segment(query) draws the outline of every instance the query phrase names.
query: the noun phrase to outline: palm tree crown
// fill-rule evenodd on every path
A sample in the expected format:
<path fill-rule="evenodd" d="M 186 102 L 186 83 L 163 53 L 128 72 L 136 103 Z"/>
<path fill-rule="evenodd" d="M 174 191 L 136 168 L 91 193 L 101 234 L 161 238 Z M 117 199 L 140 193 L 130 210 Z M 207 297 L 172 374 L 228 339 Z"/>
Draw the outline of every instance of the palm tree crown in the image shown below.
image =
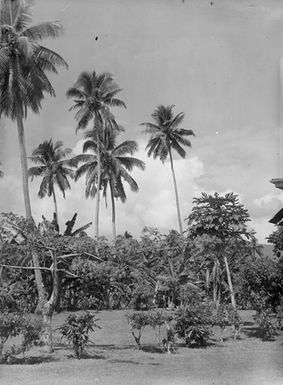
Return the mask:
<path fill-rule="evenodd" d="M 108 73 L 97 74 L 95 71 L 91 72 L 85 72 L 81 73 L 73 86 L 67 90 L 67 98 L 74 98 L 74 105 L 70 108 L 77 110 L 75 117 L 78 123 L 76 130 L 85 129 L 91 120 L 97 123 L 102 128 L 106 120 L 108 123 L 108 128 L 119 130 L 119 127 L 116 122 L 113 115 L 110 110 L 110 107 L 122 107 L 127 108 L 124 102 L 115 96 L 121 91 L 115 83 L 112 75 Z"/>
<path fill-rule="evenodd" d="M 0 70 L 1 76 L 0 87 L 0 115 L 4 115 L 14 120 L 21 114 L 24 118 L 27 113 L 27 107 L 38 114 L 45 91 L 53 96 L 56 95 L 53 88 L 45 73 L 47 70 L 57 74 L 57 65 L 68 66 L 62 57 L 53 51 L 39 44 L 44 39 L 49 37 L 54 38 L 60 36 L 62 32 L 62 26 L 57 22 L 42 22 L 31 26 L 31 14 L 30 10 L 33 0 L 19 1 L 21 0 L 1 0 L 0 5 Z"/>
<path fill-rule="evenodd" d="M 70 161 L 72 166 L 76 167 L 81 163 L 83 164 L 77 169 L 75 179 L 77 179 L 86 174 L 86 197 L 94 197 L 97 192 L 98 168 L 98 149 L 100 149 L 101 165 L 101 176 L 99 189 L 103 189 L 103 195 L 106 199 L 108 187 L 110 191 L 112 206 L 113 239 L 116 237 L 115 220 L 115 207 L 114 198 L 118 198 L 124 203 L 126 199 L 126 195 L 123 184 L 123 180 L 128 183 L 132 191 L 137 192 L 138 188 L 137 182 L 133 179 L 130 173 L 134 167 L 144 170 L 145 166 L 144 162 L 132 156 L 137 150 L 137 142 L 130 140 L 125 141 L 116 146 L 116 135 L 109 135 L 107 130 L 100 134 L 100 144 L 98 145 L 95 132 L 92 129 L 85 134 L 86 140 L 83 146 L 83 150 L 84 154 L 77 156 Z M 94 154 L 86 153 L 91 150 Z"/>
<path fill-rule="evenodd" d="M 146 148 L 148 151 L 148 156 L 153 155 L 154 159 L 159 157 L 162 162 L 166 160 L 172 149 L 176 150 L 179 155 L 185 159 L 186 153 L 182 146 L 182 145 L 191 147 L 191 142 L 185 137 L 194 135 L 193 131 L 179 127 L 183 122 L 185 114 L 181 112 L 174 116 L 173 111 L 174 105 L 165 106 L 161 105 L 153 111 L 152 117 L 155 123 L 147 122 L 141 124 L 147 126 L 144 132 L 151 134 L 148 144 Z"/>
<path fill-rule="evenodd" d="M 66 159 L 64 159 L 67 155 L 71 153 L 71 149 L 62 149 L 63 144 L 60 140 L 54 144 L 53 143 L 51 138 L 49 141 L 45 141 L 38 146 L 33 152 L 30 158 L 38 166 L 31 167 L 29 170 L 29 175 L 32 179 L 35 177 L 43 177 L 39 188 L 38 197 L 43 198 L 46 196 L 53 196 L 54 201 L 57 225 L 58 225 L 58 212 L 55 191 L 55 185 L 57 185 L 65 198 L 65 191 L 70 188 L 70 186 L 68 178 L 74 178 L 74 172 L 71 168 L 67 167 L 68 163 Z"/>

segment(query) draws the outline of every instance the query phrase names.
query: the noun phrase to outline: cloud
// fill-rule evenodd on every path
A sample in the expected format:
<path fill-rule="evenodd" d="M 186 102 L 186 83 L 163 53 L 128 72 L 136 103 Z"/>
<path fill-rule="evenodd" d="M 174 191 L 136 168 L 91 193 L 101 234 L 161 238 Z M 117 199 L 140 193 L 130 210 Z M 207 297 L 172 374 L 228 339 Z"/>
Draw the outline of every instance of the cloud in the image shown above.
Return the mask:
<path fill-rule="evenodd" d="M 263 196 L 254 200 L 254 202 L 257 206 L 262 207 L 267 205 L 275 201 L 283 202 L 283 192 L 279 193 L 270 193 L 266 194 Z"/>

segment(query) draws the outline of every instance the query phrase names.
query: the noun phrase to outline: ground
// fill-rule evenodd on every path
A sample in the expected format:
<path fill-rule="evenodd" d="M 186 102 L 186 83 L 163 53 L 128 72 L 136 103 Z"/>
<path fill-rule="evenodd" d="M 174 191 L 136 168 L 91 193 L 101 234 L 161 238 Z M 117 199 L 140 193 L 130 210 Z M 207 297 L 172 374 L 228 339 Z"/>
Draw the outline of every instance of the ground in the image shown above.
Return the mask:
<path fill-rule="evenodd" d="M 142 338 L 143 350 L 139 351 L 135 349 L 132 337 L 129 332 L 125 315 L 126 311 L 103 311 L 96 314 L 102 329 L 95 332 L 90 339 L 96 343 L 88 348 L 89 357 L 81 360 L 74 359 L 72 348 L 56 336 L 56 348 L 53 354 L 48 354 L 40 348 L 34 349 L 29 353 L 34 364 L 16 365 L 0 365 L 0 383 L 4 385 L 97 385 L 223 385 L 283 385 L 283 332 L 272 342 L 263 342 L 255 335 L 255 325 L 252 318 L 253 312 L 249 311 L 241 312 L 244 323 L 239 340 L 233 341 L 231 337 L 231 329 L 226 329 L 224 336 L 224 342 L 220 342 L 217 328 L 209 346 L 201 349 L 191 349 L 184 347 L 179 347 L 176 353 L 171 355 L 162 354 L 158 351 L 153 332 L 149 328 Z M 67 314 L 54 315 L 54 329 L 62 323 Z M 39 359 L 43 362 L 38 363 Z"/>

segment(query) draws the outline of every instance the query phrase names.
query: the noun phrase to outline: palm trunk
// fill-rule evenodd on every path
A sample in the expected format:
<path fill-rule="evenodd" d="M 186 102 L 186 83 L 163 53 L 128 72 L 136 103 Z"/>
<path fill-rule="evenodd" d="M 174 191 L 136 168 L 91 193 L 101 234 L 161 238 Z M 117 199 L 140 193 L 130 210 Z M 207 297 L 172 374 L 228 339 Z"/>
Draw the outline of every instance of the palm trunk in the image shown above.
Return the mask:
<path fill-rule="evenodd" d="M 56 224 L 58 229 L 58 233 L 59 231 L 58 214 L 58 210 L 57 201 L 54 189 L 54 188 L 53 186 L 52 193 L 54 204 L 54 206 L 56 218 Z"/>
<path fill-rule="evenodd" d="M 112 183 L 112 181 L 110 181 L 110 192 L 111 196 L 112 212 L 112 233 L 113 241 L 115 241 L 116 237 L 116 217 L 115 204 L 114 193 Z"/>
<path fill-rule="evenodd" d="M 22 176 L 22 185 L 24 197 L 24 201 L 26 217 L 28 219 L 32 219 L 32 217 L 30 201 L 28 185 L 28 172 L 27 159 L 25 141 L 25 136 L 24 132 L 23 119 L 21 114 L 18 114 L 17 119 L 18 137 L 19 141 L 20 155 L 21 164 Z"/>
<path fill-rule="evenodd" d="M 224 254 L 224 261 L 226 269 L 228 283 L 230 292 L 231 302 L 232 305 L 235 310 L 236 308 L 236 304 L 234 292 L 232 282 L 230 271 L 227 259 L 227 258 Z"/>
<path fill-rule="evenodd" d="M 26 216 L 27 220 L 33 220 L 31 210 L 30 199 L 29 195 L 28 182 L 28 172 L 26 151 L 24 130 L 22 114 L 18 112 L 17 119 L 17 123 L 19 143 L 21 164 L 22 176 L 23 191 L 24 195 L 24 201 Z M 33 265 L 35 269 L 35 278 L 38 294 L 38 302 L 36 310 L 37 313 L 40 313 L 43 305 L 45 301 L 45 294 L 41 270 L 39 269 L 40 265 L 37 251 L 31 250 L 32 256 Z"/>
<path fill-rule="evenodd" d="M 177 211 L 179 228 L 180 233 L 183 234 L 183 230 L 181 218 L 180 211 L 179 199 L 177 187 L 176 179 L 174 170 L 173 161 L 171 150 L 172 149 L 169 149 L 169 153 L 170 159 L 171 168 L 173 179 L 175 194 Z"/>
<path fill-rule="evenodd" d="M 97 186 L 96 201 L 95 220 L 95 237 L 98 241 L 99 235 L 99 212 L 100 196 L 100 192 L 101 172 L 101 164 L 100 149 L 100 145 L 99 130 L 97 130 L 97 170 L 98 174 L 97 179 Z"/>

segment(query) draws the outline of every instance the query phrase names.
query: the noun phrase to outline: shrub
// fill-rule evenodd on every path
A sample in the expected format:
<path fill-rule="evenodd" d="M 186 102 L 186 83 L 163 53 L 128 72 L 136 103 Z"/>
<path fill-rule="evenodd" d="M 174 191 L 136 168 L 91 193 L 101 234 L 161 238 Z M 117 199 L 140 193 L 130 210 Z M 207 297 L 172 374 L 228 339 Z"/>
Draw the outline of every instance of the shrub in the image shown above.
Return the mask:
<path fill-rule="evenodd" d="M 256 316 L 256 320 L 259 328 L 259 334 L 263 341 L 270 341 L 274 340 L 276 335 L 278 334 L 279 328 L 276 322 L 275 314 L 269 309 L 267 309 L 262 311 Z"/>
<path fill-rule="evenodd" d="M 221 330 L 221 341 L 223 341 L 223 334 L 226 327 L 228 323 L 228 314 L 227 309 L 225 305 L 221 304 L 218 308 L 215 314 L 213 315 L 212 320 L 212 324 L 218 326 Z"/>
<path fill-rule="evenodd" d="M 94 331 L 94 328 L 101 328 L 96 322 L 95 316 L 89 312 L 84 313 L 86 314 L 81 315 L 73 314 L 68 317 L 63 325 L 59 329 L 62 334 L 62 338 L 66 338 L 69 343 L 72 343 L 75 355 L 76 358 L 80 359 L 82 356 L 87 345 L 89 341 L 89 332 Z"/>
<path fill-rule="evenodd" d="M 175 350 L 174 349 L 175 340 L 174 337 L 174 331 L 171 325 L 171 321 L 173 320 L 173 315 L 170 313 L 157 310 L 153 310 L 148 312 L 148 325 L 154 329 L 155 336 L 158 343 L 162 350 L 167 350 L 168 354 Z M 161 334 L 161 330 L 162 326 L 166 326 L 166 338 L 162 338 Z"/>
<path fill-rule="evenodd" d="M 230 305 L 228 308 L 228 320 L 229 324 L 233 327 L 234 333 L 234 340 L 236 340 L 239 333 L 241 329 L 242 324 L 242 320 L 236 309 L 234 308 Z"/>
<path fill-rule="evenodd" d="M 138 349 L 140 349 L 141 344 L 140 346 L 141 337 L 145 328 L 145 327 L 149 325 L 149 320 L 148 313 L 146 312 L 135 312 L 131 314 L 127 314 L 127 317 L 130 330 Z"/>
<path fill-rule="evenodd" d="M 175 330 L 179 338 L 183 339 L 187 345 L 192 347 L 195 346 L 206 346 L 209 338 L 210 332 L 209 328 L 212 323 L 212 315 L 211 308 L 205 305 L 193 305 L 195 306 L 184 307 L 177 310 L 175 316 Z"/>
<path fill-rule="evenodd" d="M 153 299 L 153 294 L 151 289 L 147 286 L 141 285 L 137 285 L 134 289 L 131 294 L 131 300 L 130 305 L 133 309 L 138 311 L 143 310 L 147 310 L 151 307 Z"/>
<path fill-rule="evenodd" d="M 21 353 L 25 354 L 27 350 L 39 342 L 42 328 L 42 323 L 36 319 L 32 319 L 31 317 L 21 313 L 2 313 L 0 316 L 0 358 L 2 362 L 8 362 L 15 355 Z M 8 350 L 4 351 L 4 345 L 8 340 L 17 336 L 21 336 L 22 341 L 19 346 L 14 345 Z"/>

